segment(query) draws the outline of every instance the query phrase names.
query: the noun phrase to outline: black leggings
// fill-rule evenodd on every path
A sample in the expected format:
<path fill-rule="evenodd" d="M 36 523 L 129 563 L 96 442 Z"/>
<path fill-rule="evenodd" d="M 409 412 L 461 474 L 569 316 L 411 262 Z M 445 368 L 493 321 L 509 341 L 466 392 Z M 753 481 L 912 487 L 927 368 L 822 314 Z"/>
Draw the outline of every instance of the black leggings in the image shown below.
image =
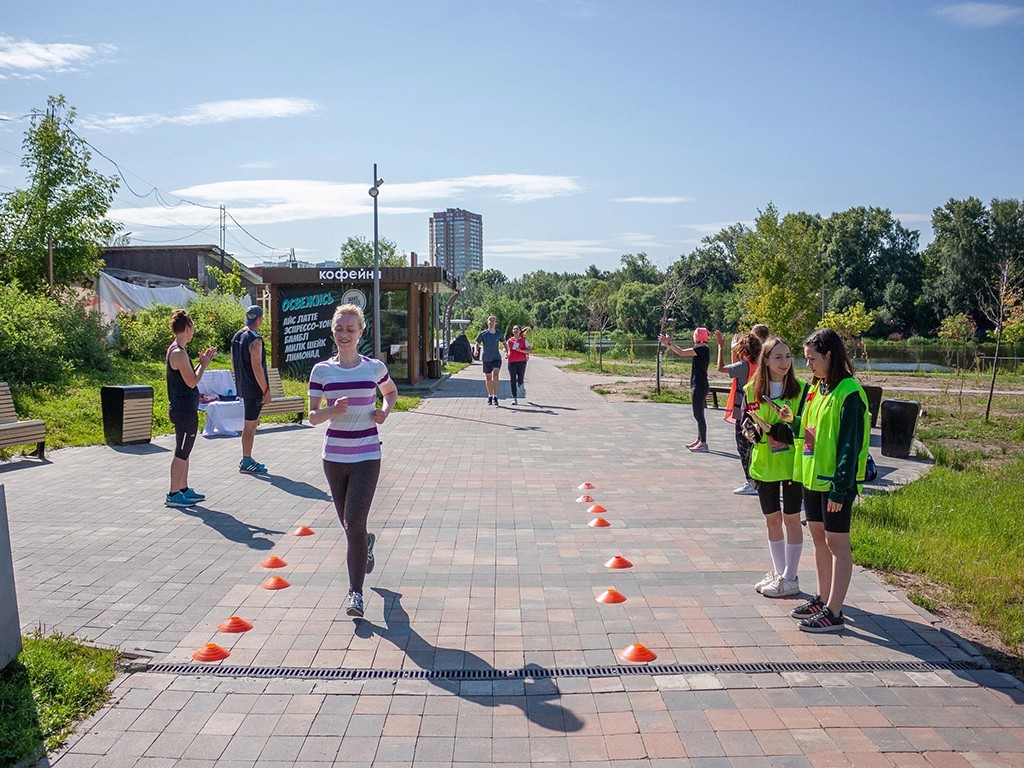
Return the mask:
<path fill-rule="evenodd" d="M 760 480 L 758 484 L 758 493 L 762 514 L 768 515 L 782 511 L 787 515 L 800 514 L 803 494 L 803 488 L 801 484 L 792 480 L 772 481 L 766 481 Z M 780 485 L 781 487 L 782 506 L 780 508 Z"/>
<path fill-rule="evenodd" d="M 751 481 L 749 470 L 751 459 L 753 445 L 743 434 L 741 427 L 741 421 L 735 422 L 735 440 L 744 475 L 747 481 Z"/>
<path fill-rule="evenodd" d="M 706 403 L 707 395 L 709 390 L 705 388 L 693 388 L 691 391 L 691 401 L 693 416 L 697 425 L 698 433 L 698 439 L 702 442 L 707 442 L 707 425 L 705 415 Z"/>
<path fill-rule="evenodd" d="M 367 523 L 368 514 L 373 500 L 380 471 L 380 459 L 351 463 L 323 461 L 324 472 L 331 492 L 338 517 L 346 533 L 347 543 L 347 564 L 351 591 L 362 593 L 366 571 L 368 542 Z"/>
<path fill-rule="evenodd" d="M 525 360 L 521 361 L 509 361 L 508 364 L 512 399 L 518 396 L 519 389 L 523 386 L 526 367 L 528 361 Z"/>
<path fill-rule="evenodd" d="M 174 457 L 181 460 L 187 461 L 194 446 L 198 431 L 198 414 L 196 410 L 189 411 L 173 411 L 169 413 L 170 420 L 175 427 L 175 442 Z"/>

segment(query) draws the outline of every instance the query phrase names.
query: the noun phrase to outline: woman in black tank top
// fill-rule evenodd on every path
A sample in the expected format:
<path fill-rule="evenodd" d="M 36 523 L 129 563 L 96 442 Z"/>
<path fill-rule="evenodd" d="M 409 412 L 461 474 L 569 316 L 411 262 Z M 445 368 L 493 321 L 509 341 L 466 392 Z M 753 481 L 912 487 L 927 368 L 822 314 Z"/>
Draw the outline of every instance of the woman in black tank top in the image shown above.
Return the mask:
<path fill-rule="evenodd" d="M 198 416 L 199 394 L 197 386 L 217 350 L 214 346 L 200 352 L 198 366 L 194 366 L 185 348 L 194 336 L 194 324 L 185 309 L 176 309 L 172 314 L 170 324 L 175 340 L 168 348 L 165 356 L 167 389 L 169 402 L 169 417 L 175 427 L 175 448 L 170 470 L 170 488 L 165 500 L 166 506 L 179 507 L 192 506 L 205 499 L 204 495 L 197 492 L 188 486 L 188 461 L 198 430 Z"/>

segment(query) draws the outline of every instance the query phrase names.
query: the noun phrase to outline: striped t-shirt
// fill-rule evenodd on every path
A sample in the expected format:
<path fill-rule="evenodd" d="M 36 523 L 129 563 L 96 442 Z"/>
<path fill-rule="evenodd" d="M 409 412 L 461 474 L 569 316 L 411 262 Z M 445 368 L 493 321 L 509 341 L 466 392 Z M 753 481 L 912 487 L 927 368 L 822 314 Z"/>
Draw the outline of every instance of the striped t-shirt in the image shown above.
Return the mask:
<path fill-rule="evenodd" d="M 348 397 L 348 409 L 345 415 L 330 419 L 325 436 L 322 455 L 323 460 L 345 463 L 357 463 L 381 458 L 380 443 L 377 427 L 372 418 L 375 405 L 377 387 L 389 381 L 388 369 L 384 363 L 373 358 L 361 357 L 360 363 L 352 368 L 343 368 L 332 358 L 315 364 L 310 374 L 308 393 L 310 398 L 324 398 L 329 407 L 340 397 Z"/>

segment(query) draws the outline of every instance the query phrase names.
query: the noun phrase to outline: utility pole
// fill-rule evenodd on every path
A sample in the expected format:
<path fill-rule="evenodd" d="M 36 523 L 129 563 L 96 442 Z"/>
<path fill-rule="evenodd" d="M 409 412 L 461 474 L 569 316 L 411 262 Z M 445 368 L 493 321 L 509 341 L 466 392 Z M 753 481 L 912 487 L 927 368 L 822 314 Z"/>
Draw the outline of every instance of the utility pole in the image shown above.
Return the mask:
<path fill-rule="evenodd" d="M 222 204 L 220 207 L 220 242 L 219 246 L 222 252 L 225 251 L 226 241 L 226 209 Z"/>

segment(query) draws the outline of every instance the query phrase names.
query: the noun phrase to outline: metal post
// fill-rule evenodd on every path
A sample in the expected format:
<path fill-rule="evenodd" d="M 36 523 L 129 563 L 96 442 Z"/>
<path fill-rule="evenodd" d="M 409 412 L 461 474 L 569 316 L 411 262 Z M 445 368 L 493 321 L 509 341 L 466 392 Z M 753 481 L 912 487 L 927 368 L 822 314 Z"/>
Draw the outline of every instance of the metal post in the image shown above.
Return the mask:
<path fill-rule="evenodd" d="M 375 359 L 381 360 L 381 347 L 380 298 L 380 267 L 378 233 L 378 205 L 377 198 L 379 193 L 377 169 L 376 162 L 373 167 L 373 185 L 370 193 L 373 199 L 373 224 L 374 228 L 373 247 L 374 264 L 373 285 L 373 346 Z"/>

